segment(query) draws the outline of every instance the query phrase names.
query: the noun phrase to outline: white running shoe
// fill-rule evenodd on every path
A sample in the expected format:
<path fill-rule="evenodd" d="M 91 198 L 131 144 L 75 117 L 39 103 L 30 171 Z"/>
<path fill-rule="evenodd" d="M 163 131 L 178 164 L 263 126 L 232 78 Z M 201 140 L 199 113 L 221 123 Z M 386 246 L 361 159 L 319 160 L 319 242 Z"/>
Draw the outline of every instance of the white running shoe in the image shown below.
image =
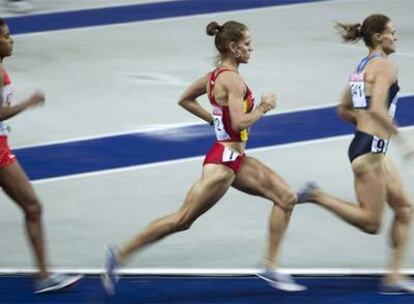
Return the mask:
<path fill-rule="evenodd" d="M 383 283 L 382 286 L 380 293 L 383 294 L 387 295 L 408 294 L 414 294 L 414 281 L 406 279 L 407 280 L 403 280 L 396 283 Z"/>
<path fill-rule="evenodd" d="M 309 199 L 312 192 L 315 191 L 319 190 L 319 186 L 316 183 L 312 182 L 307 182 L 304 187 L 300 189 L 297 193 L 297 204 L 299 204 L 309 202 Z"/>
<path fill-rule="evenodd" d="M 257 276 L 268 282 L 272 287 L 285 291 L 292 292 L 297 292 L 307 290 L 307 287 L 304 286 L 296 283 L 291 275 L 285 272 L 283 272 L 279 270 L 273 270 L 267 269 L 266 271 L 262 273 L 258 273 Z"/>
<path fill-rule="evenodd" d="M 36 294 L 49 292 L 58 291 L 73 285 L 83 278 L 83 275 L 77 275 L 71 276 L 63 274 L 56 273 L 51 275 L 47 278 L 43 279 L 37 281 L 35 287 L 35 292 Z"/>
<path fill-rule="evenodd" d="M 116 250 L 112 248 L 108 247 L 107 250 L 105 263 L 104 268 L 105 270 L 101 277 L 102 283 L 103 286 L 107 294 L 113 295 L 115 292 L 115 285 L 118 281 L 119 280 L 119 276 L 117 272 L 119 267 L 119 262 L 117 261 L 116 254 Z"/>

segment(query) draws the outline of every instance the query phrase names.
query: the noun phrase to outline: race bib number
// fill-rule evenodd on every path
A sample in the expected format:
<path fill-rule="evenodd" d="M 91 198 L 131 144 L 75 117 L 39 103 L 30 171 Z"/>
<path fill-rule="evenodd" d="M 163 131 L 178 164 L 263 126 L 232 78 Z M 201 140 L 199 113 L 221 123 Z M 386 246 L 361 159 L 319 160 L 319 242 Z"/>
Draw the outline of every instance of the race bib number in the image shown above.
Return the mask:
<path fill-rule="evenodd" d="M 387 140 L 374 136 L 373 135 L 373 140 L 371 148 L 371 152 L 378 153 L 386 153 L 388 148 L 389 140 Z"/>
<path fill-rule="evenodd" d="M 213 119 L 214 127 L 216 135 L 216 138 L 220 141 L 226 140 L 230 138 L 224 127 L 223 121 L 222 120 L 222 116 L 213 114 Z"/>
<path fill-rule="evenodd" d="M 225 147 L 223 152 L 222 159 L 223 162 L 231 162 L 236 160 L 239 155 L 239 154 L 231 150 L 226 147 Z"/>
<path fill-rule="evenodd" d="M 364 88 L 364 83 L 363 74 L 361 73 L 354 73 L 353 75 L 352 73 L 349 82 L 349 84 L 351 88 L 352 99 L 354 107 L 357 108 L 363 108 L 367 107 L 366 98 L 365 99 Z"/>

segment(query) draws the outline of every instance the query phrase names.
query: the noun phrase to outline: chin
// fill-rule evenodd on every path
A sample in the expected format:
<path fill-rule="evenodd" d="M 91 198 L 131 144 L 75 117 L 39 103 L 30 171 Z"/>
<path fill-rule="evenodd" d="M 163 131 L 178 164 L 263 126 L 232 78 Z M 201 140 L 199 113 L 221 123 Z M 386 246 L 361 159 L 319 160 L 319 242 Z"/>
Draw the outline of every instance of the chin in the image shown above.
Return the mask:
<path fill-rule="evenodd" d="M 396 51 L 395 49 L 390 49 L 386 51 L 386 54 L 389 55 L 397 52 Z"/>

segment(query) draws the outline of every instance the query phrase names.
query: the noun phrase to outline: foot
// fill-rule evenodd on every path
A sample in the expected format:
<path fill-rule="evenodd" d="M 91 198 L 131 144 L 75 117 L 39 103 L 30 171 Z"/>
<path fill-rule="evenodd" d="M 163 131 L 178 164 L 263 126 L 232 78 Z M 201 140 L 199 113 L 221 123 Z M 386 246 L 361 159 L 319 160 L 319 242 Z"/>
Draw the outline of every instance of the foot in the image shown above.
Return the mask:
<path fill-rule="evenodd" d="M 394 283 L 383 282 L 382 284 L 380 293 L 383 294 L 391 295 L 402 294 L 414 293 L 414 280 L 405 279 Z"/>
<path fill-rule="evenodd" d="M 119 278 L 117 271 L 119 267 L 119 263 L 116 256 L 116 252 L 115 249 L 111 248 L 108 247 L 106 255 L 105 266 L 105 270 L 101 278 L 103 286 L 107 294 L 114 294 L 115 292 L 115 285 Z"/>
<path fill-rule="evenodd" d="M 61 290 L 73 285 L 79 281 L 81 278 L 82 280 L 83 275 L 77 275 L 71 276 L 63 274 L 60 274 L 56 273 L 58 274 L 53 274 L 48 277 L 44 279 L 39 280 L 36 282 L 35 291 L 36 294 L 57 291 Z"/>
<path fill-rule="evenodd" d="M 297 192 L 297 202 L 298 204 L 302 203 L 309 202 L 312 194 L 316 191 L 319 190 L 319 186 L 316 183 L 312 182 L 307 182 L 304 187 Z"/>
<path fill-rule="evenodd" d="M 257 274 L 257 276 L 268 282 L 272 287 L 285 291 L 292 292 L 296 292 L 303 291 L 307 289 L 305 286 L 297 284 L 291 275 L 285 272 L 281 272 L 280 270 L 273 270 L 267 269 L 265 272 Z"/>

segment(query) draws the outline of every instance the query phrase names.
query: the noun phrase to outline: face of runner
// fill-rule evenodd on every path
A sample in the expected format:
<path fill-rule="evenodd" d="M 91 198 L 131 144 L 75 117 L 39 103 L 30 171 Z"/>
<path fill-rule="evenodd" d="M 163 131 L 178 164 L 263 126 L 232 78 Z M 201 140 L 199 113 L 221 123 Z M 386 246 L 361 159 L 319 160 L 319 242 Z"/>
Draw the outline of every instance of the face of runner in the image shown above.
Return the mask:
<path fill-rule="evenodd" d="M 7 57 L 12 55 L 14 41 L 11 37 L 9 28 L 7 24 L 3 24 L 5 25 L 0 26 L 0 58 L 2 58 Z"/>

